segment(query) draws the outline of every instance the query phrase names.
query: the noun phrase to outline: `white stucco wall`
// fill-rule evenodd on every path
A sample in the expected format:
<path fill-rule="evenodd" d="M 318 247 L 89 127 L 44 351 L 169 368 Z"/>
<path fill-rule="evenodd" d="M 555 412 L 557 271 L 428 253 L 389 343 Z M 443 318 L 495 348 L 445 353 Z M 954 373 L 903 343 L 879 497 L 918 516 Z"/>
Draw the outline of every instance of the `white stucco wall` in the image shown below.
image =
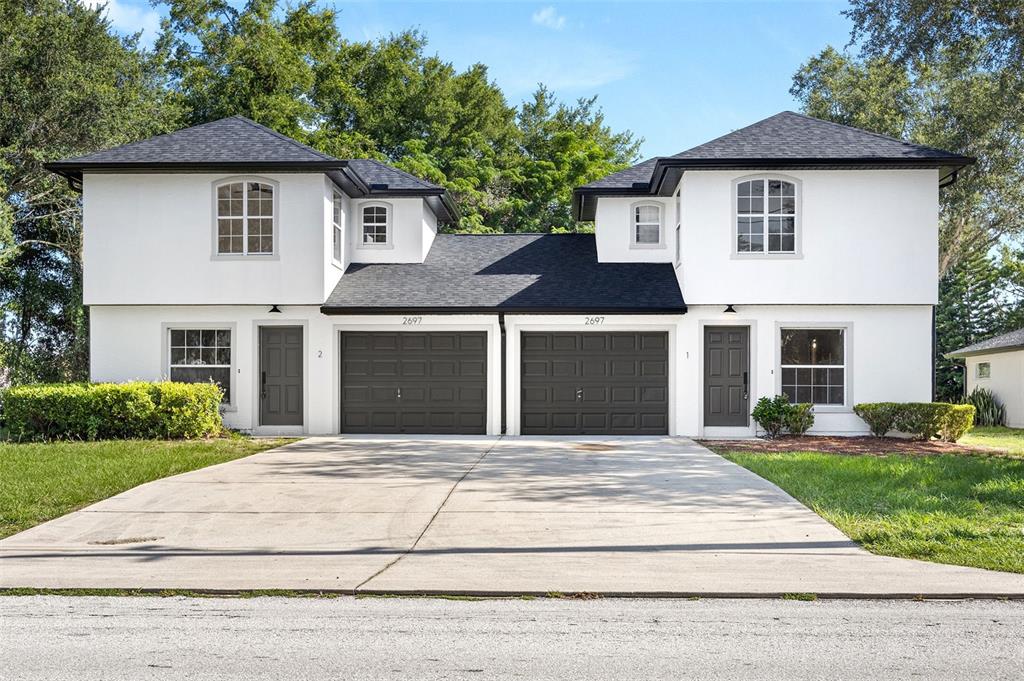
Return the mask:
<path fill-rule="evenodd" d="M 595 218 L 595 235 L 599 262 L 673 262 L 675 249 L 674 241 L 676 221 L 674 199 L 668 198 L 608 197 L 598 199 Z M 639 203 L 652 203 L 662 206 L 662 242 L 658 245 L 632 245 L 632 207 Z"/>
<path fill-rule="evenodd" d="M 747 171 L 688 171 L 682 176 L 681 285 L 687 304 L 933 304 L 937 303 L 938 217 L 938 176 L 936 170 L 839 170 L 835 171 L 789 171 L 769 174 L 791 179 L 798 184 L 797 255 L 757 256 L 735 255 L 734 181 L 767 173 Z M 630 248 L 631 208 L 638 198 L 603 197 L 598 200 L 595 225 L 600 259 L 607 262 L 638 261 L 672 262 L 674 251 L 675 204 L 672 198 L 658 199 L 664 207 L 664 248 L 650 249 Z"/>
<path fill-rule="evenodd" d="M 277 230 L 274 256 L 224 257 L 215 256 L 214 182 L 232 177 L 254 177 L 249 175 L 180 173 L 176 174 L 117 174 L 85 173 L 83 194 L 84 302 L 88 305 L 140 304 L 322 304 L 325 278 L 324 242 L 329 235 L 323 175 L 306 173 L 258 175 L 277 183 Z"/>
<path fill-rule="evenodd" d="M 329 227 L 325 231 L 323 250 L 324 272 L 323 301 L 327 298 L 336 285 L 350 262 L 352 247 L 350 234 L 351 230 L 352 214 L 351 199 L 339 189 L 324 175 L 325 207 L 325 224 Z M 341 251 L 341 257 L 339 261 L 334 259 L 333 232 L 334 208 L 333 204 L 335 195 L 341 196 L 341 203 L 340 224 L 342 228 Z"/>
<path fill-rule="evenodd" d="M 426 241 L 434 238 L 426 226 L 428 219 L 425 214 L 433 216 L 422 198 L 389 198 L 387 199 L 352 199 L 351 262 L 360 263 L 417 263 L 422 262 L 429 247 Z M 391 212 L 391 243 L 384 245 L 366 245 L 362 243 L 361 207 L 370 203 L 375 203 L 390 206 Z"/>
<path fill-rule="evenodd" d="M 1007 425 L 1016 428 L 1024 428 L 1024 350 L 1010 351 L 977 355 L 966 358 L 966 383 L 968 393 L 977 387 L 981 387 L 991 391 L 1005 405 L 1007 414 Z M 979 378 L 977 374 L 978 363 L 990 363 L 990 378 Z"/>
<path fill-rule="evenodd" d="M 224 412 L 224 421 L 229 427 L 260 432 L 276 431 L 258 428 L 257 393 L 258 349 L 258 328 L 267 325 L 304 326 L 304 426 L 301 432 L 316 434 L 338 433 L 340 428 L 340 330 L 416 331 L 421 332 L 455 330 L 485 331 L 488 335 L 488 434 L 500 432 L 500 334 L 496 315 L 421 316 L 413 325 L 401 316 L 325 316 L 314 306 L 281 306 L 281 314 L 269 314 L 267 306 L 92 306 L 90 310 L 90 374 L 93 381 L 161 380 L 167 377 L 168 359 L 165 339 L 169 327 L 232 328 L 232 386 L 233 404 Z M 286 427 L 277 432 L 290 432 Z"/>

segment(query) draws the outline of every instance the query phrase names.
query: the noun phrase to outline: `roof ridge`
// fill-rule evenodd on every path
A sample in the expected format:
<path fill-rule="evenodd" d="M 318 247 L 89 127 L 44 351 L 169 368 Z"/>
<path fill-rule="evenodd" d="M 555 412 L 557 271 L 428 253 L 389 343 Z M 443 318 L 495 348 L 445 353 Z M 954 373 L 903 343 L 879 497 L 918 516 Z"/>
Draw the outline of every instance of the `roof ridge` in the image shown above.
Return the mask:
<path fill-rule="evenodd" d="M 856 132 L 873 136 L 889 141 L 898 143 L 926 150 L 950 154 L 948 150 L 912 142 L 896 137 L 859 127 L 840 123 L 833 121 L 812 116 L 803 113 L 786 110 L 775 115 L 787 114 L 836 127 L 846 130 L 851 130 Z"/>
<path fill-rule="evenodd" d="M 238 119 L 256 128 L 269 133 L 306 151 L 312 152 L 325 160 L 329 161 L 342 160 L 330 156 L 323 153 L 310 146 L 300 142 L 269 127 L 261 124 L 240 114 L 236 114 L 229 117 Z M 223 120 L 227 119 L 218 119 L 218 121 Z M 216 120 L 209 123 L 217 122 Z"/>

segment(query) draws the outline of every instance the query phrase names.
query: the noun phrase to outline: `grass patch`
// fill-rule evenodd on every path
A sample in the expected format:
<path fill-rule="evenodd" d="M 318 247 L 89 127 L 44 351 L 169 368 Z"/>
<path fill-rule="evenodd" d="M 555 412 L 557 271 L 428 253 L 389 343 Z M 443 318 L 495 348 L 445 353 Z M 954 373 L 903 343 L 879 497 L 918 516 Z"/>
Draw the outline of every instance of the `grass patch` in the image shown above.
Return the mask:
<path fill-rule="evenodd" d="M 814 452 L 774 453 L 724 452 L 725 457 L 780 486 L 867 549 L 876 554 L 1020 573 L 1024 573 L 1024 459 L 948 455 L 928 456 L 846 456 Z"/>
<path fill-rule="evenodd" d="M 808 602 L 817 601 L 817 594 L 813 593 L 787 593 L 782 595 L 782 600 L 799 601 L 803 601 Z"/>
<path fill-rule="evenodd" d="M 959 440 L 961 444 L 972 446 L 990 447 L 1007 451 L 1011 455 L 1024 457 L 1024 429 L 1019 429 L 1004 427 L 979 427 L 974 428 Z"/>
<path fill-rule="evenodd" d="M 11 535 L 150 481 L 250 455 L 292 441 L 285 439 L 253 439 L 234 437 L 191 441 L 125 440 L 90 442 L 61 442 L 14 444 L 0 442 L 0 538 Z"/>

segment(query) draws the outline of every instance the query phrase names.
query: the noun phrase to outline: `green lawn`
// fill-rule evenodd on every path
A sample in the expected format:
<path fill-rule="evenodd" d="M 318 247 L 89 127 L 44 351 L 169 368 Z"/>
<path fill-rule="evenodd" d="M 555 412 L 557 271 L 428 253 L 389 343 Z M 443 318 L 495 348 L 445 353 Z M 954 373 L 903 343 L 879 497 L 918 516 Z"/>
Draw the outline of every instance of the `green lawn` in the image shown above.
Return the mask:
<path fill-rule="evenodd" d="M 149 481 L 232 460 L 283 444 L 290 440 L 255 440 L 241 437 L 198 441 L 156 441 L 144 440 L 16 444 L 0 443 L 0 537 L 5 537 Z"/>
<path fill-rule="evenodd" d="M 764 453 L 720 452 L 732 461 L 777 484 L 873 553 L 1020 573 L 1024 573 L 1024 460 L 1014 458 L 946 455 L 932 456 L 853 456 L 811 452 L 768 454 Z"/>
<path fill-rule="evenodd" d="M 975 427 L 959 441 L 965 445 L 989 447 L 1003 449 L 1016 456 L 1024 456 L 1024 429 L 1019 429 L 1004 427 Z"/>

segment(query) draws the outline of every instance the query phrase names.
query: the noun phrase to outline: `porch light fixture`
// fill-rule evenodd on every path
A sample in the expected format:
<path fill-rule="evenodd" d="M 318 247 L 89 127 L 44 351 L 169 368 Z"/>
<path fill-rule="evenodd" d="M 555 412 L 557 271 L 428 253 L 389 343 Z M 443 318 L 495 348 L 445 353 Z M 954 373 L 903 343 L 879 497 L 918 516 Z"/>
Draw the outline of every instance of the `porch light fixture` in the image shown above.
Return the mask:
<path fill-rule="evenodd" d="M 728 304 L 725 309 L 723 313 L 735 314 L 736 312 L 732 304 Z"/>
<path fill-rule="evenodd" d="M 277 305 L 272 305 L 269 311 L 269 313 L 280 313 L 282 312 Z"/>

